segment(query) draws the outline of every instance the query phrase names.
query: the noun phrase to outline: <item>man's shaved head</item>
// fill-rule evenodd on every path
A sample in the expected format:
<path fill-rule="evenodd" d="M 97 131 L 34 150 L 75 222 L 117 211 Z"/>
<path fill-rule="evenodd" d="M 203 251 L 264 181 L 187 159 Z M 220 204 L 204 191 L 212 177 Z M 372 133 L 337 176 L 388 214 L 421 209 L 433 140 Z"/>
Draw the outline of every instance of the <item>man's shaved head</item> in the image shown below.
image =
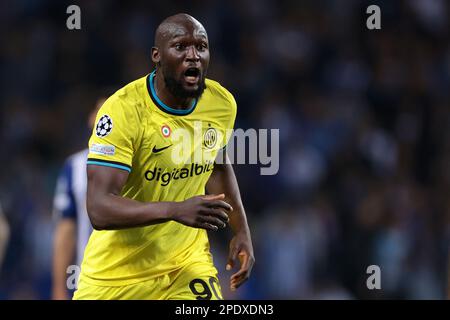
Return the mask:
<path fill-rule="evenodd" d="M 173 15 L 163 20 L 160 24 L 156 30 L 155 35 L 155 46 L 158 47 L 162 46 L 165 43 L 171 38 L 177 35 L 180 31 L 180 27 L 185 28 L 189 30 L 197 30 L 198 33 L 203 33 L 207 39 L 207 34 L 205 29 L 201 23 L 193 17 L 185 13 L 178 13 L 180 14 Z"/>

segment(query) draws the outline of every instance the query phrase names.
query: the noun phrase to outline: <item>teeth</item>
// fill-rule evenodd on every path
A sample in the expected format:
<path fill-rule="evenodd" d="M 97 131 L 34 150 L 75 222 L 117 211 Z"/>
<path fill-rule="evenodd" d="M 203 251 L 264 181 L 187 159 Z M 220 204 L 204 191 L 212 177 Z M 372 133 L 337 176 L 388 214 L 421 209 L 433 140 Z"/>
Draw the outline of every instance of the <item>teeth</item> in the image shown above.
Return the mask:
<path fill-rule="evenodd" d="M 188 83 L 197 83 L 198 79 L 198 77 L 194 76 L 186 76 L 185 78 Z"/>

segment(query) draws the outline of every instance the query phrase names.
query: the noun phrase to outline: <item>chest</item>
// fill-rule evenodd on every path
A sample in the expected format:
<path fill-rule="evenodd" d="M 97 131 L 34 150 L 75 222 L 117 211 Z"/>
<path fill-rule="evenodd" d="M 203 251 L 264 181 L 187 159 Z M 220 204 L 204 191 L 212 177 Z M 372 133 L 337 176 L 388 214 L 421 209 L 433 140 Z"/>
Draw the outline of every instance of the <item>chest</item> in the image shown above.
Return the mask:
<path fill-rule="evenodd" d="M 138 161 L 145 167 L 157 167 L 163 170 L 167 169 L 188 167 L 192 165 L 206 164 L 213 163 L 217 154 L 219 149 L 223 147 L 226 128 L 219 120 L 213 119 L 203 119 L 199 117 L 183 118 L 184 117 L 170 118 L 158 116 L 153 116 L 151 120 L 147 124 L 146 130 L 144 131 L 138 152 L 137 151 Z"/>

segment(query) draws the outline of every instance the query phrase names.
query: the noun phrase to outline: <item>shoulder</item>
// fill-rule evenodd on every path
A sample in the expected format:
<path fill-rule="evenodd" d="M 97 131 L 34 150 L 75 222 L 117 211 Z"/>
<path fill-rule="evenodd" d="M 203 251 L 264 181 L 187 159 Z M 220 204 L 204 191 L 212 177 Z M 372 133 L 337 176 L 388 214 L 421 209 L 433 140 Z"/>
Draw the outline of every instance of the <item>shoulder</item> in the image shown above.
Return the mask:
<path fill-rule="evenodd" d="M 205 102 L 215 107 L 208 109 L 213 111 L 216 119 L 223 119 L 221 120 L 225 128 L 233 128 L 237 113 L 237 105 L 236 101 L 234 97 L 229 90 L 228 90 L 218 82 L 210 79 L 206 79 L 206 90 L 209 96 Z"/>
<path fill-rule="evenodd" d="M 206 89 L 210 92 L 213 97 L 223 100 L 228 106 L 234 110 L 237 108 L 236 100 L 235 99 L 231 92 L 228 90 L 218 82 L 210 79 L 206 79 L 205 82 L 206 85 Z"/>
<path fill-rule="evenodd" d="M 128 117 L 139 113 L 141 108 L 144 104 L 142 98 L 145 93 L 146 95 L 146 76 L 129 83 L 123 87 L 118 90 L 107 99 L 101 108 L 99 112 L 104 111 L 111 112 L 117 114 L 121 114 Z"/>

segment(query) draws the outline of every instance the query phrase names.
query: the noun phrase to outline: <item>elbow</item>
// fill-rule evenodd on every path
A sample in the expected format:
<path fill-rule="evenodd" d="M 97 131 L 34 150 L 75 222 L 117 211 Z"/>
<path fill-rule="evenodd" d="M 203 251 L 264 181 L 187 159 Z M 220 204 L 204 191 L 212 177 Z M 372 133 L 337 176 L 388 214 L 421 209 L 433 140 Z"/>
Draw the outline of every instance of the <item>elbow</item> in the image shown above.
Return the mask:
<path fill-rule="evenodd" d="M 92 226 L 94 230 L 100 231 L 101 230 L 106 230 L 106 225 L 98 215 L 95 211 L 91 210 L 88 209 L 88 215 Z"/>
<path fill-rule="evenodd" d="M 101 209 L 99 205 L 96 203 L 88 199 L 87 204 L 87 212 L 93 229 L 98 231 L 111 229 L 107 222 L 107 219 L 105 219 Z"/>
<path fill-rule="evenodd" d="M 103 223 L 96 219 L 90 218 L 91 223 L 94 230 L 100 231 L 103 230 L 107 230 L 107 226 Z"/>

